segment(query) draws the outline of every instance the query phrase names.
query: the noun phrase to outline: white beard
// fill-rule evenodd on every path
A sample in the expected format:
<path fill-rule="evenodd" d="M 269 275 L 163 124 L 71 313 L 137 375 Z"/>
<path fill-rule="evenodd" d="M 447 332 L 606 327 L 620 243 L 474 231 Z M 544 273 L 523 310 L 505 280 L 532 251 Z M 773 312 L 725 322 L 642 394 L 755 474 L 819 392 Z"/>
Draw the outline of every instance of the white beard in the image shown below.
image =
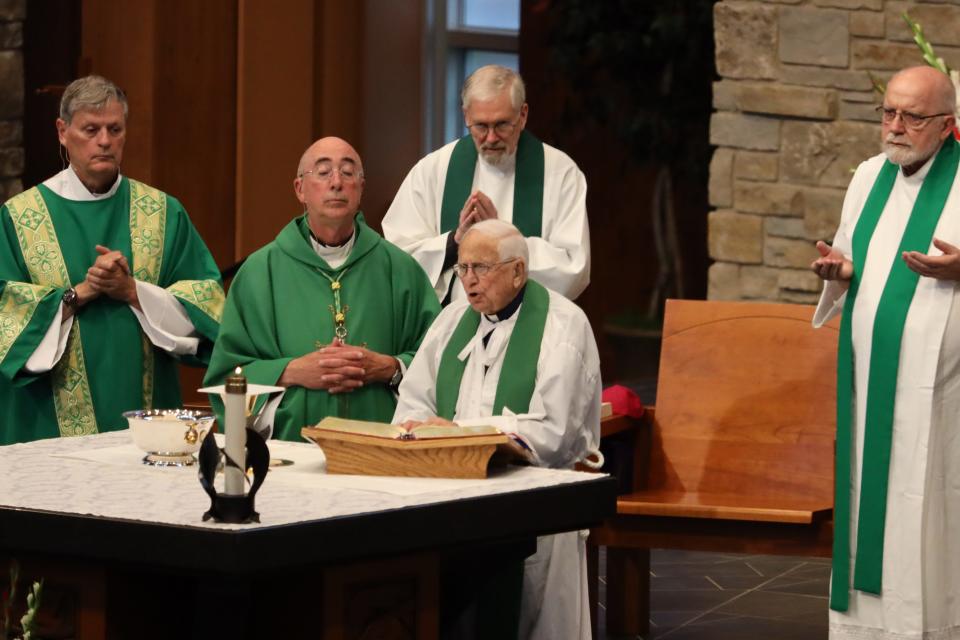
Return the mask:
<path fill-rule="evenodd" d="M 932 149 L 919 149 L 913 146 L 906 147 L 894 144 L 895 140 L 899 142 L 904 140 L 905 136 L 896 136 L 891 133 L 887 137 L 883 144 L 883 152 L 892 163 L 902 167 L 909 167 L 915 165 L 920 165 L 934 155 L 939 147 L 939 142 L 935 143 Z"/>

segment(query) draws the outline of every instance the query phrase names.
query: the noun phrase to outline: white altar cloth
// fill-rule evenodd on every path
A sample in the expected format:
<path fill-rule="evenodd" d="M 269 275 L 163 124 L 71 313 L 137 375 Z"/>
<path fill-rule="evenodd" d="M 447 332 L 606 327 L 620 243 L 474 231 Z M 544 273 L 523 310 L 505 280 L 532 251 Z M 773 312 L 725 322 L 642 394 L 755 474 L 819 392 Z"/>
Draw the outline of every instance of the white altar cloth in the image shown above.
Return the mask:
<path fill-rule="evenodd" d="M 140 463 L 143 453 L 132 444 L 128 430 L 73 438 L 59 438 L 0 447 L 0 507 L 37 510 L 203 528 L 234 529 L 265 527 L 377 512 L 593 480 L 600 474 L 529 467 L 508 467 L 483 480 L 463 480 L 326 475 L 322 451 L 313 444 L 269 441 L 271 457 L 294 460 L 292 467 L 272 467 L 255 500 L 261 523 L 244 525 L 204 522 L 200 519 L 211 503 L 198 482 L 198 467 L 151 467 Z"/>

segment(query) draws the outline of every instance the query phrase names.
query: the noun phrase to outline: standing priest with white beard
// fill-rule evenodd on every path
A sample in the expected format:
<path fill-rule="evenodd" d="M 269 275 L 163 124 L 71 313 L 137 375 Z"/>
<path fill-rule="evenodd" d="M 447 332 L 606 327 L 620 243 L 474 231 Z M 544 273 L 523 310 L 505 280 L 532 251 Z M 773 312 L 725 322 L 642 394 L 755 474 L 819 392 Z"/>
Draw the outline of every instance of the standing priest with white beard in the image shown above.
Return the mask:
<path fill-rule="evenodd" d="M 424 422 L 436 424 L 491 424 L 512 436 L 514 445 L 528 452 L 534 464 L 556 468 L 571 468 L 580 460 L 597 467 L 599 437 L 601 393 L 599 358 L 591 327 L 581 308 L 527 277 L 527 245 L 517 228 L 501 220 L 486 220 L 471 227 L 462 238 L 456 269 L 468 299 L 452 303 L 434 320 L 399 389 L 399 402 L 393 421 L 410 428 Z M 525 561 L 519 637 L 556 640 L 591 638 L 584 541 L 579 531 L 538 538 L 538 552 Z"/>
<path fill-rule="evenodd" d="M 909 640 L 960 638 L 960 610 L 954 596 L 960 588 L 960 316 L 957 291 L 960 269 L 960 186 L 958 179 L 960 145 L 954 138 L 956 95 L 948 76 L 928 66 L 903 69 L 890 80 L 880 110 L 884 152 L 859 165 L 847 192 L 833 248 L 817 242 L 821 256 L 811 268 L 827 282 L 813 322 L 818 327 L 836 314 L 843 312 L 838 350 L 835 530 L 830 607 L 830 639 Z"/>
<path fill-rule="evenodd" d="M 382 222 L 385 238 L 414 256 L 426 272 L 442 302 L 462 299 L 465 293 L 453 273 L 458 247 L 466 230 L 479 221 L 497 218 L 514 224 L 526 238 L 530 259 L 528 265 L 531 277 L 571 300 L 579 296 L 589 283 L 590 269 L 589 232 L 586 211 L 586 182 L 582 173 L 566 153 L 543 143 L 525 130 L 528 113 L 523 80 L 512 70 L 495 64 L 479 68 L 466 80 L 461 95 L 463 115 L 470 135 L 448 144 L 420 160 L 408 174 Z"/>

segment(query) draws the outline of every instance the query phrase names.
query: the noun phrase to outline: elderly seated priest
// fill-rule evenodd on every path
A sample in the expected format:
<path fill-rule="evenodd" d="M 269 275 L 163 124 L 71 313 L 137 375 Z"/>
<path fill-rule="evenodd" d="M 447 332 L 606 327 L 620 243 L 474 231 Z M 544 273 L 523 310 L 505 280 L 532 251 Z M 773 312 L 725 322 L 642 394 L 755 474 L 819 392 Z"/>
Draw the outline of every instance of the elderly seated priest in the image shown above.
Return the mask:
<path fill-rule="evenodd" d="M 536 465 L 568 469 L 598 454 L 601 387 L 598 352 L 589 322 L 579 306 L 528 278 L 528 247 L 517 227 L 495 218 L 476 223 L 463 236 L 455 269 L 464 287 L 467 297 L 446 307 L 429 330 L 400 388 L 400 398 L 393 420 L 410 428 L 420 423 L 447 424 L 492 424 L 511 436 L 516 446 L 526 451 Z M 539 538 L 537 553 L 525 562 L 519 638 L 590 638 L 584 539 L 578 531 Z"/>
<path fill-rule="evenodd" d="M 222 325 L 205 381 L 217 385 L 238 365 L 251 383 L 284 387 L 283 395 L 257 407 L 257 429 L 272 427 L 274 437 L 299 441 L 301 428 L 331 416 L 388 423 L 396 407 L 396 389 L 421 340 L 440 308 L 426 275 L 414 259 L 391 244 L 366 225 L 359 209 L 365 177 L 360 157 L 350 144 L 340 138 L 328 137 L 317 141 L 302 154 L 293 189 L 306 212 L 286 225 L 274 240 L 250 256 L 235 277 L 226 300 Z"/>

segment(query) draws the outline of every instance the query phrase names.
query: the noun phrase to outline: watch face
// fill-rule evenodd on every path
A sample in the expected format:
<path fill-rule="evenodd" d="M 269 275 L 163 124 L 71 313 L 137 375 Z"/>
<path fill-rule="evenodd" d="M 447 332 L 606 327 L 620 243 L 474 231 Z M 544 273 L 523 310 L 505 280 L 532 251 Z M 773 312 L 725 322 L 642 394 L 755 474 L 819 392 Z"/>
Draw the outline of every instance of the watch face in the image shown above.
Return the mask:
<path fill-rule="evenodd" d="M 71 288 L 63 294 L 62 300 L 64 304 L 71 307 L 75 307 L 77 303 L 78 295 L 75 289 Z"/>

